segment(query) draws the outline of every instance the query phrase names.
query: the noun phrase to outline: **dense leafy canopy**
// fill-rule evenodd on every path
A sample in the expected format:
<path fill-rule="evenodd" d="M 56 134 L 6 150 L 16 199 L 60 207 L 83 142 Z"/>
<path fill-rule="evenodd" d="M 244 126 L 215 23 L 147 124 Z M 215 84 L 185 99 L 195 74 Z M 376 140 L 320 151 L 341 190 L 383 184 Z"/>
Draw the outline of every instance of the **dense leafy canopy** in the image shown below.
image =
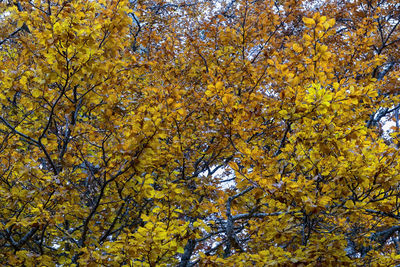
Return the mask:
<path fill-rule="evenodd" d="M 6 266 L 99 266 L 218 265 L 223 266 L 308 265 L 393 265 L 400 262 L 400 177 L 398 139 L 400 32 L 400 5 L 397 0 L 309 1 L 236 0 L 228 1 L 96 0 L 21 0 L 1 2 L 0 41 L 0 264 Z M 388 132 L 383 130 L 383 121 L 395 126 Z"/>

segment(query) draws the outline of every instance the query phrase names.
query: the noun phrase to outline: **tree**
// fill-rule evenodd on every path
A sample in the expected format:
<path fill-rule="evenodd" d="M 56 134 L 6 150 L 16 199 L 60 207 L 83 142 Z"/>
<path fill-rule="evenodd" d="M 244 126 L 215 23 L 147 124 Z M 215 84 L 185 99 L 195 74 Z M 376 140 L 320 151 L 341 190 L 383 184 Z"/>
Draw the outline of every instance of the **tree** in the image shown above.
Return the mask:
<path fill-rule="evenodd" d="M 399 188 L 398 143 L 400 4 L 395 1 L 205 1 L 57 1 L 2 1 L 0 43 L 1 69 L 0 182 L 0 264 L 15 266 L 57 265 L 106 266 L 282 265 L 286 266 L 323 265 L 394 265 L 400 262 Z M 383 130 L 383 120 L 392 121 L 395 125 L 389 133 Z"/>

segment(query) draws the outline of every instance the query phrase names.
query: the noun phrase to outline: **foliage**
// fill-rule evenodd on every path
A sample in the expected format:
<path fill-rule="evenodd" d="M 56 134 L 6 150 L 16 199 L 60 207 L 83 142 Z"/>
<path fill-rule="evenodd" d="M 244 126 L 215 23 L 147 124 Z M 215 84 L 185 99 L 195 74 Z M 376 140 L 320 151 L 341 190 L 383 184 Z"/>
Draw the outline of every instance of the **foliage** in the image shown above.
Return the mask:
<path fill-rule="evenodd" d="M 400 262 L 399 185 L 398 144 L 400 5 L 396 0 L 314 1 L 234 1 L 153 1 L 23 0 L 1 2 L 0 60 L 2 64 L 0 75 L 0 205 L 0 264 L 6 266 L 163 266 L 219 265 L 223 266 L 394 265 Z M 394 126 L 389 133 L 383 131 L 383 120 L 390 120 Z"/>

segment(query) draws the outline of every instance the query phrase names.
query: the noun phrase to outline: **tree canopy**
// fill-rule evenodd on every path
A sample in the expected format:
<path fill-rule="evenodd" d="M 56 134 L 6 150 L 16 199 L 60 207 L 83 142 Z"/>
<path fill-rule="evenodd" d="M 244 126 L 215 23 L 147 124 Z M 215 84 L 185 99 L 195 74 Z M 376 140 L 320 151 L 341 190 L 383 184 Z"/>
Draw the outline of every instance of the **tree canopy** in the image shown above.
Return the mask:
<path fill-rule="evenodd" d="M 304 266 L 392 266 L 400 263 L 400 170 L 399 166 L 400 4 L 397 0 L 286 1 L 258 0 L 134 0 L 20 0 L 0 2 L 0 264 L 6 266 Z"/>

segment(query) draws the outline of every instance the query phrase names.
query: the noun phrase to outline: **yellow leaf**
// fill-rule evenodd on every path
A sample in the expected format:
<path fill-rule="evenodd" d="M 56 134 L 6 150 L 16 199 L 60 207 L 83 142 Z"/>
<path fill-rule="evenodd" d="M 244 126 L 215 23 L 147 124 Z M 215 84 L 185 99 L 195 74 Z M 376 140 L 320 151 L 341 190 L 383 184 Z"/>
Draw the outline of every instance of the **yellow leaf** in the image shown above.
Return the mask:
<path fill-rule="evenodd" d="M 283 118 L 286 118 L 288 113 L 288 111 L 286 110 L 280 110 L 279 113 Z"/>
<path fill-rule="evenodd" d="M 17 23 L 17 28 L 21 28 L 22 27 L 24 22 L 21 20 L 20 19 Z"/>
<path fill-rule="evenodd" d="M 53 26 L 53 30 L 55 34 L 59 34 L 61 32 L 62 28 L 61 24 L 59 23 L 61 22 L 56 22 Z"/>
<path fill-rule="evenodd" d="M 349 200 L 347 202 L 346 200 L 345 206 L 350 209 L 354 208 L 354 204 L 353 201 Z"/>
<path fill-rule="evenodd" d="M 312 26 L 315 25 L 315 20 L 311 18 L 303 17 L 302 19 L 304 23 L 308 26 Z"/>
<path fill-rule="evenodd" d="M 20 80 L 21 85 L 26 86 L 27 82 L 27 77 L 26 76 L 22 76 Z"/>
<path fill-rule="evenodd" d="M 218 90 L 224 89 L 223 88 L 223 84 L 224 86 L 223 82 L 219 81 L 215 84 L 215 88 Z"/>
<path fill-rule="evenodd" d="M 292 47 L 295 52 L 299 53 L 303 51 L 303 49 L 299 44 L 295 43 Z"/>
<path fill-rule="evenodd" d="M 184 109 L 182 108 L 181 108 L 177 110 L 178 114 L 182 116 L 184 116 L 186 113 Z"/>
<path fill-rule="evenodd" d="M 205 94 L 207 97 L 211 97 L 213 94 L 214 93 L 209 90 L 207 90 L 206 89 Z"/>
<path fill-rule="evenodd" d="M 336 82 L 333 83 L 333 87 L 335 90 L 339 90 L 338 89 L 340 85 L 340 84 Z"/>
<path fill-rule="evenodd" d="M 313 40 L 313 38 L 309 35 L 308 34 L 304 34 L 303 37 L 303 38 L 305 41 L 309 41 L 309 42 Z"/>
<path fill-rule="evenodd" d="M 336 22 L 334 18 L 330 19 L 327 21 L 327 22 L 330 27 L 334 26 Z"/>
<path fill-rule="evenodd" d="M 36 98 L 40 96 L 41 95 L 41 91 L 35 88 L 35 89 L 32 90 L 32 96 Z"/>
<path fill-rule="evenodd" d="M 229 164 L 232 169 L 236 171 L 240 169 L 239 168 L 236 162 L 231 161 Z"/>
<path fill-rule="evenodd" d="M 227 105 L 229 100 L 227 95 L 224 95 L 222 99 L 222 103 L 225 105 Z"/>
<path fill-rule="evenodd" d="M 324 196 L 320 198 L 319 201 L 319 202 L 321 206 L 325 206 L 332 200 L 331 197 L 327 196 Z"/>
<path fill-rule="evenodd" d="M 82 36 L 86 35 L 86 29 L 82 29 L 78 31 L 77 34 L 78 36 Z"/>

